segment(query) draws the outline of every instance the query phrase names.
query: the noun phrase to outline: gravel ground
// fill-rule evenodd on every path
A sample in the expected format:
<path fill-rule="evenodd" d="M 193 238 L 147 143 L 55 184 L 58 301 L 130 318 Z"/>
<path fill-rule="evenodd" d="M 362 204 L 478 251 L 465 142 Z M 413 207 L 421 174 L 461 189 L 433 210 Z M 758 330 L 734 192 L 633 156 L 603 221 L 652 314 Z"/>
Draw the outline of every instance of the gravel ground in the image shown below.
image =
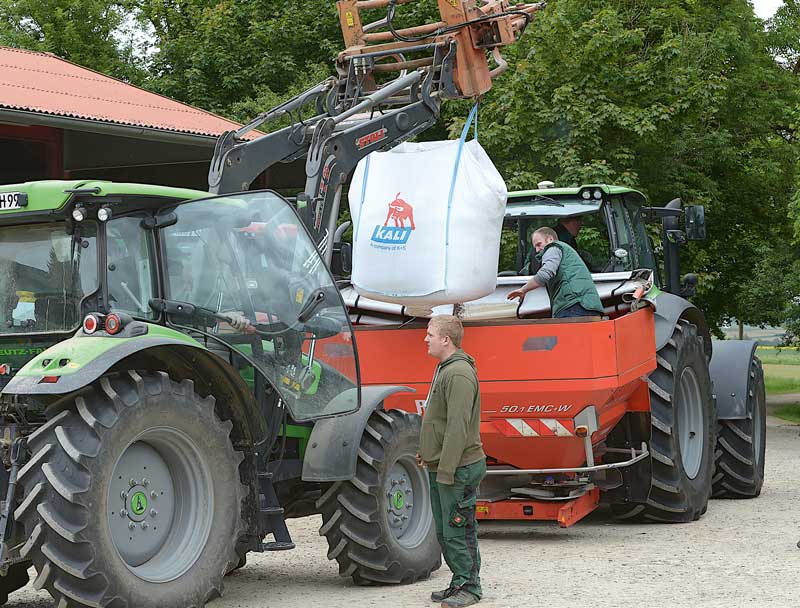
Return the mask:
<path fill-rule="evenodd" d="M 800 548 L 800 509 L 797 478 L 797 461 L 800 448 L 800 427 L 769 417 L 766 481 L 760 498 L 745 501 L 713 500 L 706 515 L 698 522 L 683 525 L 619 524 L 600 511 L 568 530 L 545 524 L 482 523 L 479 543 L 483 560 L 484 606 L 612 607 L 651 608 L 776 606 L 781 608 L 800 605 Z M 288 522 L 298 548 L 293 551 L 249 556 L 249 565 L 228 577 L 224 597 L 211 603 L 208 608 L 247 608 L 387 606 L 394 608 L 428 606 L 430 590 L 444 588 L 450 579 L 446 567 L 434 573 L 430 580 L 404 587 L 356 587 L 347 579 L 338 578 L 336 564 L 326 560 L 326 541 L 316 533 L 320 519 L 313 517 Z M 43 608 L 53 606 L 48 595 L 28 587 L 13 594 L 7 606 L 17 608 Z"/>

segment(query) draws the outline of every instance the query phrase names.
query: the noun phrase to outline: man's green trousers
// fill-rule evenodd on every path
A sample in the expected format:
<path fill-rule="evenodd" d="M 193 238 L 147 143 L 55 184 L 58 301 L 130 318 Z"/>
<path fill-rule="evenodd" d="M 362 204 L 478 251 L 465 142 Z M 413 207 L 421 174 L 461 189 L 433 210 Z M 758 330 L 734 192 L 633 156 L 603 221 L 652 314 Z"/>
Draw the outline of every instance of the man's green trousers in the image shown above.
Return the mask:
<path fill-rule="evenodd" d="M 436 480 L 436 472 L 429 472 L 432 508 L 438 540 L 441 546 L 444 558 L 452 572 L 451 587 L 459 587 L 481 599 L 482 593 L 480 582 L 480 556 L 477 537 L 478 529 L 476 518 L 476 496 L 478 485 L 487 472 L 485 458 L 475 463 L 456 468 L 453 485 L 439 484 Z"/>

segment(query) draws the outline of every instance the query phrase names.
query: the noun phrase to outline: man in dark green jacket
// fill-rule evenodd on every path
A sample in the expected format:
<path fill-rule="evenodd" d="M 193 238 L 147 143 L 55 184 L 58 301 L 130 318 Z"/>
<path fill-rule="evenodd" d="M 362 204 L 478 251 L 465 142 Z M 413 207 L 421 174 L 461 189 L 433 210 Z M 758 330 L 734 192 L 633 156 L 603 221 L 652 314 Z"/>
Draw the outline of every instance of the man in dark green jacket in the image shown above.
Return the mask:
<path fill-rule="evenodd" d="M 558 236 L 553 229 L 545 227 L 536 230 L 532 236 L 533 245 L 542 264 L 538 272 L 523 287 L 508 294 L 508 299 L 519 298 L 522 302 L 526 293 L 545 285 L 551 302 L 552 318 L 588 316 L 601 316 L 604 311 L 598 292 L 587 267 L 576 251 L 565 243 L 558 241 Z"/>
<path fill-rule="evenodd" d="M 425 340 L 429 354 L 439 360 L 426 404 L 422 425 L 418 461 L 428 468 L 431 491 L 431 501 L 437 535 L 445 560 L 454 575 L 447 589 L 432 593 L 431 599 L 445 607 L 462 607 L 477 603 L 482 595 L 480 580 L 480 557 L 477 540 L 476 503 L 477 488 L 486 472 L 486 461 L 480 437 L 480 389 L 473 359 L 460 349 L 463 336 L 463 327 L 459 319 L 450 315 L 437 315 L 430 320 Z"/>

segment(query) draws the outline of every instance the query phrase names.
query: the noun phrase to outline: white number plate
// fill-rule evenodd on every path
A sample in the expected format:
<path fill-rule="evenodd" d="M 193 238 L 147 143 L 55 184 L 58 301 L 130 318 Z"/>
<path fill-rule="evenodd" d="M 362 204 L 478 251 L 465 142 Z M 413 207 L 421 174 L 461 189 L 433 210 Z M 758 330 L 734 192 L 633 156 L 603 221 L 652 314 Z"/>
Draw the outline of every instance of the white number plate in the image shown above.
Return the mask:
<path fill-rule="evenodd" d="M 20 209 L 20 198 L 24 196 L 23 193 L 17 192 L 0 192 L 0 210 Z"/>

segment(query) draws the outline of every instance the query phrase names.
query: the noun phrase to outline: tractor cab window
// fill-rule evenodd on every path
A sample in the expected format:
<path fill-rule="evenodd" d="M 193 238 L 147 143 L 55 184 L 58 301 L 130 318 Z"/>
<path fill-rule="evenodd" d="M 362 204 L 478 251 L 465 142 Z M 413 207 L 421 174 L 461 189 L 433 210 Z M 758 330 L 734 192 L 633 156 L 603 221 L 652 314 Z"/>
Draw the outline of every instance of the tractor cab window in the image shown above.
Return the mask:
<path fill-rule="evenodd" d="M 106 270 L 109 303 L 112 309 L 128 313 L 135 317 L 152 318 L 154 313 L 149 306 L 149 301 L 153 296 L 153 286 L 150 259 L 146 235 L 141 226 L 141 217 L 130 216 L 111 219 L 106 225 L 106 247 L 107 251 Z"/>
<path fill-rule="evenodd" d="M 313 241 L 290 204 L 272 192 L 250 192 L 229 196 L 188 202 L 176 207 L 177 223 L 163 229 L 161 234 L 164 246 L 167 296 L 170 301 L 190 303 L 192 313 L 169 314 L 169 320 L 176 325 L 197 329 L 214 336 L 250 358 L 278 391 L 297 421 L 350 412 L 358 407 L 358 370 L 349 318 L 334 282 Z"/>
<path fill-rule="evenodd" d="M 633 220 L 624 204 L 622 196 L 613 196 L 608 208 L 611 219 L 612 228 L 615 234 L 618 254 L 614 256 L 611 271 L 629 271 L 634 269 L 639 258 L 639 248 L 635 236 Z"/>
<path fill-rule="evenodd" d="M 64 224 L 33 225 L 4 228 L 0 233 L 0 334 L 17 333 L 62 332 L 76 329 L 81 319 L 80 303 L 83 297 L 95 291 L 98 285 L 98 268 L 96 250 L 96 225 L 90 221 L 78 224 L 74 235 L 67 234 Z"/>
<path fill-rule="evenodd" d="M 641 207 L 646 204 L 646 199 L 637 193 L 627 193 L 624 198 L 624 208 L 627 215 L 627 219 L 632 231 L 632 241 L 634 252 L 634 263 L 637 268 L 648 268 L 657 272 L 657 265 L 655 257 L 653 243 L 648 234 L 646 225 L 641 216 Z"/>
<path fill-rule="evenodd" d="M 512 216 L 506 218 L 502 235 L 499 274 L 507 276 L 517 274 L 524 276 L 533 275 L 538 271 L 540 264 L 532 245 L 532 235 L 538 228 L 551 227 L 557 232 L 559 239 L 573 247 L 584 261 L 591 272 L 598 273 L 609 271 L 611 257 L 610 240 L 604 214 L 597 208 L 587 213 L 557 216 Z"/>

